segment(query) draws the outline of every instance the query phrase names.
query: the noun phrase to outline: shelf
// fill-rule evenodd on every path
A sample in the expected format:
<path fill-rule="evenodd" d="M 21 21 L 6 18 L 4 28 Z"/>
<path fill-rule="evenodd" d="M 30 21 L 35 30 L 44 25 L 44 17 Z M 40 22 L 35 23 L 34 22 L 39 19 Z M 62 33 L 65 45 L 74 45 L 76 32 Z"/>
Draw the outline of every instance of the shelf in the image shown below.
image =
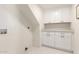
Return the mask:
<path fill-rule="evenodd" d="M 69 32 L 73 32 L 71 28 L 71 22 L 63 22 L 59 23 L 47 23 L 43 25 L 45 26 L 43 31 L 64 31 Z"/>
<path fill-rule="evenodd" d="M 71 22 L 55 22 L 51 23 L 44 23 L 45 25 L 54 24 L 71 24 Z"/>
<path fill-rule="evenodd" d="M 73 31 L 71 30 L 63 30 L 55 29 L 49 30 L 51 29 L 47 29 L 45 30 L 41 30 L 44 32 L 72 32 L 73 34 Z"/>

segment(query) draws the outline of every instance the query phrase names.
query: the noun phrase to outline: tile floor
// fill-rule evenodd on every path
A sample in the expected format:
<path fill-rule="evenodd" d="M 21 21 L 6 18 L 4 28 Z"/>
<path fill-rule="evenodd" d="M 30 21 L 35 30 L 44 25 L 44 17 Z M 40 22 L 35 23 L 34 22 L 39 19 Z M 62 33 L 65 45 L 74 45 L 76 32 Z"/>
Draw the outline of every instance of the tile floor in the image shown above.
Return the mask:
<path fill-rule="evenodd" d="M 33 47 L 31 48 L 25 53 L 30 54 L 71 54 L 71 53 L 59 50 L 51 48 L 45 47 L 35 48 L 37 47 Z"/>

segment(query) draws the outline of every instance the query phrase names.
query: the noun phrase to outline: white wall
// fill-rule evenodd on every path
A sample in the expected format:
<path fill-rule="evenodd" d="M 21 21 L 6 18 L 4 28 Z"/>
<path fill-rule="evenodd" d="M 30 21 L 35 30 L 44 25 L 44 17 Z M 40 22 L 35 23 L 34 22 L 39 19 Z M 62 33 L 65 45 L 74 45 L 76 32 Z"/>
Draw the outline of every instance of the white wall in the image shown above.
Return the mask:
<path fill-rule="evenodd" d="M 8 34 L 6 35 L 1 35 L 0 33 L 0 39 L 1 37 L 0 42 L 0 52 L 5 53 L 24 53 L 25 46 L 26 47 L 31 47 L 32 43 L 32 32 L 29 30 L 21 23 L 19 17 L 20 19 L 19 14 L 18 10 L 19 11 L 18 9 L 17 11 L 16 5 L 0 5 L 0 10 L 3 14 L 3 17 L 0 17 L 1 21 L 0 19 L 0 22 L 2 22 L 2 20 L 7 20 L 2 23 L 5 24 L 3 23 L 7 24 Z M 5 27 L 5 25 L 1 27 L 1 26 L 0 24 L 1 29 L 3 27 Z"/>
<path fill-rule="evenodd" d="M 72 6 L 68 6 L 70 7 L 64 7 L 56 8 L 52 8 L 49 10 L 45 10 L 44 13 L 43 18 L 44 20 L 43 21 L 44 23 L 53 22 L 59 22 L 64 21 L 68 22 L 72 21 Z"/>
<path fill-rule="evenodd" d="M 0 10 L 0 29 L 6 29 L 7 27 L 7 26 L 6 23 L 7 25 L 6 21 L 7 23 L 6 18 L 5 11 L 2 10 L 2 8 L 0 8 L 1 12 Z"/>
<path fill-rule="evenodd" d="M 5 6 L 4 8 L 1 4 L 0 6 L 0 29 L 7 29 L 7 17 L 5 13 Z M 7 35 L 4 34 L 0 34 L 0 53 L 7 52 Z M 6 45 L 6 46 L 5 47 L 5 45 Z"/>
<path fill-rule="evenodd" d="M 28 6 L 29 6 L 31 10 L 39 24 L 39 27 L 38 25 L 34 31 L 33 30 L 34 38 L 33 42 L 34 46 L 39 47 L 41 46 L 41 41 L 40 36 L 41 30 L 42 30 L 44 26 L 42 20 L 43 20 L 42 17 L 43 16 L 41 8 L 37 5 L 33 4 L 29 4 Z"/>
<path fill-rule="evenodd" d="M 74 53 L 79 53 L 79 20 L 77 19 L 76 18 L 76 5 L 74 5 L 73 8 L 73 17 L 74 21 L 72 23 L 72 28 L 74 32 L 74 35 L 73 46 Z"/>
<path fill-rule="evenodd" d="M 41 8 L 37 5 L 33 4 L 29 4 L 29 6 L 32 12 L 36 18 L 41 27 L 41 30 L 43 28 L 43 24 L 42 19 L 43 16 Z"/>

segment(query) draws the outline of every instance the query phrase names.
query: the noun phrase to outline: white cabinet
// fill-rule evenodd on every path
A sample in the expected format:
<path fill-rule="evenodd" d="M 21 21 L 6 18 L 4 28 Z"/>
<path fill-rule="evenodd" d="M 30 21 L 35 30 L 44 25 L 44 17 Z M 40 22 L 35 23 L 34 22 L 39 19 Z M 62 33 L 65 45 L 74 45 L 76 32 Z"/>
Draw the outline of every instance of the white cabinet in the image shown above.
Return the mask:
<path fill-rule="evenodd" d="M 56 34 L 55 37 L 55 47 L 58 48 L 62 49 L 71 50 L 71 44 L 72 38 L 72 34 L 68 32 L 67 33 L 65 32 L 66 33 L 62 32 L 57 33 L 59 34 L 55 33 Z"/>
<path fill-rule="evenodd" d="M 50 36 L 49 38 L 50 34 L 48 32 L 44 32 L 41 34 L 42 44 L 44 45 L 48 45 L 49 41 Z"/>
<path fill-rule="evenodd" d="M 72 43 L 71 44 L 72 40 L 72 33 L 70 32 L 61 32 L 63 31 L 59 32 L 53 32 L 55 31 L 51 32 L 43 32 L 42 35 L 43 33 L 42 38 L 43 42 L 41 43 L 48 46 L 57 48 L 71 51 L 72 49 L 71 45 Z"/>
<path fill-rule="evenodd" d="M 55 33 L 54 32 L 50 32 L 50 40 L 49 45 L 53 47 L 54 47 L 55 43 L 54 41 L 55 39 L 54 35 Z"/>
<path fill-rule="evenodd" d="M 71 50 L 72 48 L 71 49 L 72 43 L 72 33 L 64 33 L 64 37 L 62 39 L 64 43 L 63 44 L 62 48 L 64 49 Z"/>
<path fill-rule="evenodd" d="M 55 32 L 55 47 L 57 48 L 61 48 L 61 47 L 63 43 L 61 39 L 61 33 L 59 32 Z"/>
<path fill-rule="evenodd" d="M 45 45 L 53 47 L 54 45 L 54 33 L 52 32 L 53 33 L 49 32 L 44 32 L 41 34 L 42 44 Z"/>

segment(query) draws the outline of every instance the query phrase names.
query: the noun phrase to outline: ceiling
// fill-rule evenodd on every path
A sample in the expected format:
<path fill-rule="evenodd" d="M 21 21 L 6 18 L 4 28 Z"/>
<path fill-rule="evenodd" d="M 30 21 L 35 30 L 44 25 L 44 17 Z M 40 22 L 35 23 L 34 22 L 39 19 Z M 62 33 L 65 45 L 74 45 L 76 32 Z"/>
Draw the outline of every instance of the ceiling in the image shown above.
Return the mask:
<path fill-rule="evenodd" d="M 42 8 L 40 9 L 46 10 L 58 8 L 67 7 L 72 7 L 72 4 L 40 4 L 38 5 Z"/>

